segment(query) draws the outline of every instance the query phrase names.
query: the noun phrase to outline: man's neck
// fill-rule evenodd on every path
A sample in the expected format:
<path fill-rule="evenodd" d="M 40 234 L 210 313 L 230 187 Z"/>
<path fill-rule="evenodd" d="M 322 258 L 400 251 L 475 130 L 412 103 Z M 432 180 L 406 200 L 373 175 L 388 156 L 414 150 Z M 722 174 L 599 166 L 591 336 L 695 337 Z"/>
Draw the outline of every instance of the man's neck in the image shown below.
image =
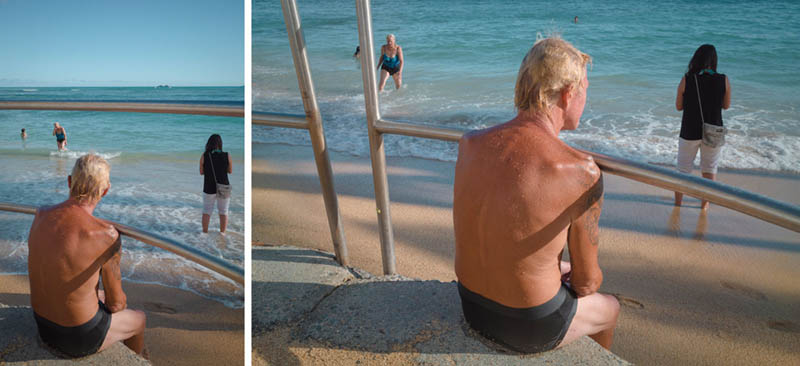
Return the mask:
<path fill-rule="evenodd" d="M 548 113 L 542 111 L 520 110 L 517 116 L 514 120 L 520 123 L 534 125 L 543 129 L 555 137 L 558 137 L 561 130 L 564 124 L 562 111 L 557 107 L 552 107 Z"/>
<path fill-rule="evenodd" d="M 93 215 L 93 212 L 99 202 L 100 201 L 96 201 L 91 203 L 85 203 L 87 202 L 82 203 L 72 197 L 67 200 L 67 204 L 79 207 L 90 215 Z"/>

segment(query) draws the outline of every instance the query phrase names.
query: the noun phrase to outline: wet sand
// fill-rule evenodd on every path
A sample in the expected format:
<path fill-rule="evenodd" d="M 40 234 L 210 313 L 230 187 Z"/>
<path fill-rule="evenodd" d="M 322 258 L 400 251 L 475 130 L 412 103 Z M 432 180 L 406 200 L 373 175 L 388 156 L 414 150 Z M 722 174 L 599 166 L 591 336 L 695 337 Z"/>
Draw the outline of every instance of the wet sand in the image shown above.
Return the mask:
<path fill-rule="evenodd" d="M 156 365 L 197 365 L 201 364 L 240 365 L 244 364 L 244 309 L 231 309 L 215 301 L 207 299 L 187 291 L 155 285 L 142 284 L 123 281 L 123 287 L 128 299 L 128 308 L 143 310 L 147 313 L 147 328 L 145 334 L 145 343 L 149 350 L 152 363 Z M 28 276 L 18 275 L 1 275 L 0 280 L 0 303 L 13 306 L 30 306 Z"/>
<path fill-rule="evenodd" d="M 795 364 L 800 362 L 800 303 L 800 234 L 761 221 L 713 204 L 705 216 L 699 209 L 699 200 L 687 197 L 679 210 L 672 206 L 672 192 L 607 174 L 605 178 L 605 201 L 601 224 L 600 262 L 606 279 L 600 291 L 617 294 L 623 305 L 612 351 L 624 359 L 641 364 L 747 364 L 778 363 Z M 397 269 L 400 274 L 423 279 L 453 280 L 452 185 L 454 163 L 408 158 L 387 158 Z M 253 144 L 253 244 L 291 245 L 333 251 L 311 148 L 272 144 Z M 369 158 L 332 153 L 333 167 L 351 265 L 376 274 L 382 274 L 379 239 Z M 799 205 L 800 176 L 740 171 L 721 171 L 719 181 Z"/>

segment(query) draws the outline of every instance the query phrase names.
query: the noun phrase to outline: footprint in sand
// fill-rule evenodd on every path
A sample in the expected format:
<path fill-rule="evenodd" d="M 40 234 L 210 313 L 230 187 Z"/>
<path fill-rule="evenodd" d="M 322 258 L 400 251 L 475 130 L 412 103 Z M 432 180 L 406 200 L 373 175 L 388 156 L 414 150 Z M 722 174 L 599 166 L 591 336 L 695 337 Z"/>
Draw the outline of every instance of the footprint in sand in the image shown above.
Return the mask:
<path fill-rule="evenodd" d="M 176 309 L 161 303 L 147 302 L 142 305 L 147 311 L 161 313 L 169 314 L 173 314 L 178 313 Z"/>
<path fill-rule="evenodd" d="M 726 281 L 720 281 L 721 285 L 726 288 L 734 291 L 753 299 L 758 300 L 766 301 L 767 299 L 766 295 L 759 291 L 746 286 Z"/>
<path fill-rule="evenodd" d="M 644 304 L 638 301 L 620 294 L 610 294 L 615 297 L 616 297 L 620 304 L 629 307 L 633 308 L 644 309 Z"/>
<path fill-rule="evenodd" d="M 800 326 L 796 324 L 789 321 L 768 321 L 767 326 L 768 328 L 788 333 L 800 333 Z"/>

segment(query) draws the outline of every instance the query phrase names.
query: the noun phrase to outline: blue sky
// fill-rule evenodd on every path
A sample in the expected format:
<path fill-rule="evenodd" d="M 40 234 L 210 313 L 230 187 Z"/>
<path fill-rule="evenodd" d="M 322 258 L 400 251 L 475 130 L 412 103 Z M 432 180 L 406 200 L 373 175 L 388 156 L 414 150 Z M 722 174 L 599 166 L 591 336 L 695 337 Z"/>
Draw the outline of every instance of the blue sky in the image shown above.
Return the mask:
<path fill-rule="evenodd" d="M 244 86 L 244 2 L 240 0 L 69 0 L 0 0 L 0 86 L 149 86 L 163 84 L 174 86 Z"/>

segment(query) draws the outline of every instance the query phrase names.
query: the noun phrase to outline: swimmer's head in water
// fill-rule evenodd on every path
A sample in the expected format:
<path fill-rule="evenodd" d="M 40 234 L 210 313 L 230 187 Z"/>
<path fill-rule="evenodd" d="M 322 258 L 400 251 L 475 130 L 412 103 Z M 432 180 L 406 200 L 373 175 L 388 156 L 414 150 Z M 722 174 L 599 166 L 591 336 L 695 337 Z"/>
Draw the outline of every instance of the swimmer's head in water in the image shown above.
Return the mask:
<path fill-rule="evenodd" d="M 704 44 L 697 49 L 689 63 L 688 68 L 688 72 L 692 74 L 698 73 L 704 69 L 710 69 L 716 72 L 717 66 L 717 54 L 714 46 L 710 44 Z"/>
<path fill-rule="evenodd" d="M 212 134 L 209 138 L 205 147 L 205 152 L 208 153 L 214 150 L 222 150 L 222 141 L 221 136 L 217 134 Z"/>
<path fill-rule="evenodd" d="M 519 70 L 515 88 L 515 106 L 518 110 L 539 111 L 547 111 L 556 100 L 564 88 L 580 87 L 585 76 L 587 63 L 591 62 L 590 56 L 578 50 L 568 42 L 558 37 L 551 37 L 538 40 L 524 58 Z"/>
<path fill-rule="evenodd" d="M 22 128 L 21 131 L 23 134 L 25 132 L 25 128 Z"/>
<path fill-rule="evenodd" d="M 76 162 L 72 170 L 70 177 L 70 198 L 74 198 L 81 203 L 94 203 L 100 200 L 104 193 L 110 186 L 109 176 L 110 170 L 110 166 L 106 160 L 99 156 L 94 154 L 88 154 L 79 158 Z"/>

